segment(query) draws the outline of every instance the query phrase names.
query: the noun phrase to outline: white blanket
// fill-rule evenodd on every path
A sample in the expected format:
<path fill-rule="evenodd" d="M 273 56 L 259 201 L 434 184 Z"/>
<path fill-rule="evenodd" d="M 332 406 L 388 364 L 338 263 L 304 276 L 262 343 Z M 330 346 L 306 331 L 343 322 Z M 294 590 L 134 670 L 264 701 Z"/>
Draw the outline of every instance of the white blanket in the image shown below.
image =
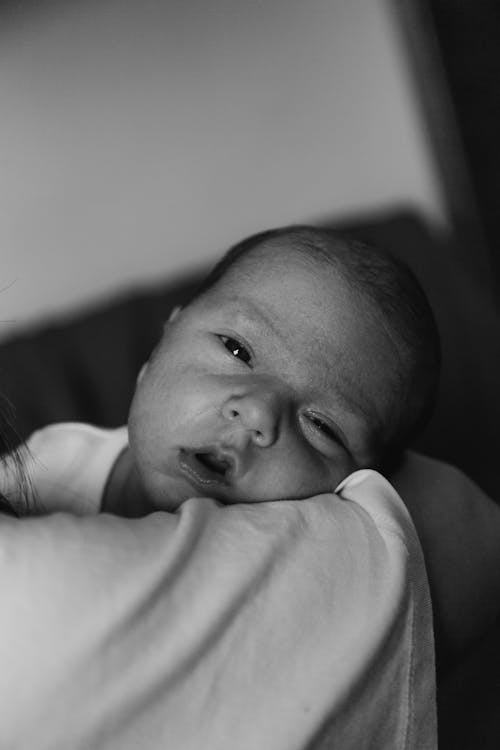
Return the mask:
<path fill-rule="evenodd" d="M 12 750 L 206 750 L 401 749 L 427 750 L 436 747 L 434 656 L 429 593 L 420 547 L 407 511 L 393 488 L 377 473 L 364 470 L 345 480 L 339 492 L 301 501 L 222 507 L 208 498 L 189 499 L 177 514 L 157 513 L 137 521 L 104 515 L 76 517 L 63 513 L 19 520 L 5 516 L 0 519 L 0 747 Z"/>

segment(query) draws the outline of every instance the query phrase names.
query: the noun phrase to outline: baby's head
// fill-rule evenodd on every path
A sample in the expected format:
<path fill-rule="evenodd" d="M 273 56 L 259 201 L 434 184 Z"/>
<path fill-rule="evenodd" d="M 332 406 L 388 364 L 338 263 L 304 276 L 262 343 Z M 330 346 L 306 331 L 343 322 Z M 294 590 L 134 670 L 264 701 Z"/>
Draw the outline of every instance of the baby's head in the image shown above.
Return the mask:
<path fill-rule="evenodd" d="M 156 508 L 174 509 L 190 496 L 211 496 L 226 504 L 303 497 L 334 490 L 338 483 L 356 468 L 371 467 L 383 470 L 396 459 L 424 425 L 431 411 L 439 369 L 439 342 L 434 320 L 423 291 L 407 268 L 383 252 L 329 231 L 300 226 L 260 233 L 234 246 L 215 268 L 190 303 L 171 317 L 159 344 L 139 379 L 129 418 L 130 449 L 146 494 Z"/>

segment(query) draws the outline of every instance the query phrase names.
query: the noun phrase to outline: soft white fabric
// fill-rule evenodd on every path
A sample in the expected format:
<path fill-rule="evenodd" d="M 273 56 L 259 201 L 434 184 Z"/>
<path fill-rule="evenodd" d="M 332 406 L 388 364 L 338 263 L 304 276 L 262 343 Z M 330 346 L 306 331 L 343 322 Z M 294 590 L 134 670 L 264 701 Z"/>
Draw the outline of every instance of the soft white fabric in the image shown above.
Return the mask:
<path fill-rule="evenodd" d="M 37 513 L 67 511 L 77 515 L 100 512 L 105 487 L 112 468 L 119 455 L 127 445 L 128 436 L 126 427 L 111 430 L 98 428 L 85 423 L 59 423 L 41 429 L 32 434 L 27 442 L 27 450 L 22 454 L 31 489 L 26 499 L 20 495 L 15 473 L 8 465 L 0 470 L 0 493 L 10 501 L 20 515 L 25 515 L 28 511 Z"/>
<path fill-rule="evenodd" d="M 192 498 L 175 514 L 159 512 L 136 521 L 103 514 L 77 517 L 62 513 L 18 520 L 7 516 L 0 519 L 0 574 L 2 578 L 0 624 L 0 747 L 12 750 L 200 750 L 399 749 L 425 750 L 436 747 L 434 660 L 429 593 L 421 551 L 410 518 L 398 495 L 380 475 L 367 470 L 351 475 L 334 494 L 304 500 L 224 507 L 207 498 Z"/>

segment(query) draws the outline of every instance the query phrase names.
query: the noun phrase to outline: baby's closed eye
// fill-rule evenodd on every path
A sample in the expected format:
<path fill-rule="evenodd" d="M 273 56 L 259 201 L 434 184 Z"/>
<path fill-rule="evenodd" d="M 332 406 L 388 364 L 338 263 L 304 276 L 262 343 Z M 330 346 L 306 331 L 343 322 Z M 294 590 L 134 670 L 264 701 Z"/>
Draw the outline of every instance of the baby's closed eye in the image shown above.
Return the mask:
<path fill-rule="evenodd" d="M 315 414 L 308 414 L 307 417 L 308 420 L 315 428 L 317 430 L 326 437 L 331 440 L 339 441 L 339 437 L 337 433 L 327 421 Z"/>

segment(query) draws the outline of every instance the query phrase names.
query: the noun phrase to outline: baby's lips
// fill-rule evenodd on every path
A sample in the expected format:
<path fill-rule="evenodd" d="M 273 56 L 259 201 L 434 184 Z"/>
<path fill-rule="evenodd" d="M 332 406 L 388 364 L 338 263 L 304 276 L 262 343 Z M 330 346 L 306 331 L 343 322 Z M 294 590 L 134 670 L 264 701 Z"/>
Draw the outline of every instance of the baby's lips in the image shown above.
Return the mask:
<path fill-rule="evenodd" d="M 217 456 L 228 463 L 228 468 L 225 473 L 226 479 L 228 483 L 233 483 L 242 477 L 246 470 L 246 462 L 242 453 L 224 445 L 222 445 L 217 447 Z"/>
<path fill-rule="evenodd" d="M 232 450 L 215 445 L 207 445 L 191 448 L 181 448 L 179 452 L 179 465 L 183 473 L 187 474 L 194 482 L 203 486 L 217 484 L 226 486 L 236 480 L 241 472 L 242 464 L 238 453 Z"/>
<path fill-rule="evenodd" d="M 203 460 L 203 452 L 186 449 L 180 449 L 178 460 L 180 470 L 196 487 L 201 488 L 217 485 L 226 485 L 225 472 L 218 471 L 215 467 Z"/>

